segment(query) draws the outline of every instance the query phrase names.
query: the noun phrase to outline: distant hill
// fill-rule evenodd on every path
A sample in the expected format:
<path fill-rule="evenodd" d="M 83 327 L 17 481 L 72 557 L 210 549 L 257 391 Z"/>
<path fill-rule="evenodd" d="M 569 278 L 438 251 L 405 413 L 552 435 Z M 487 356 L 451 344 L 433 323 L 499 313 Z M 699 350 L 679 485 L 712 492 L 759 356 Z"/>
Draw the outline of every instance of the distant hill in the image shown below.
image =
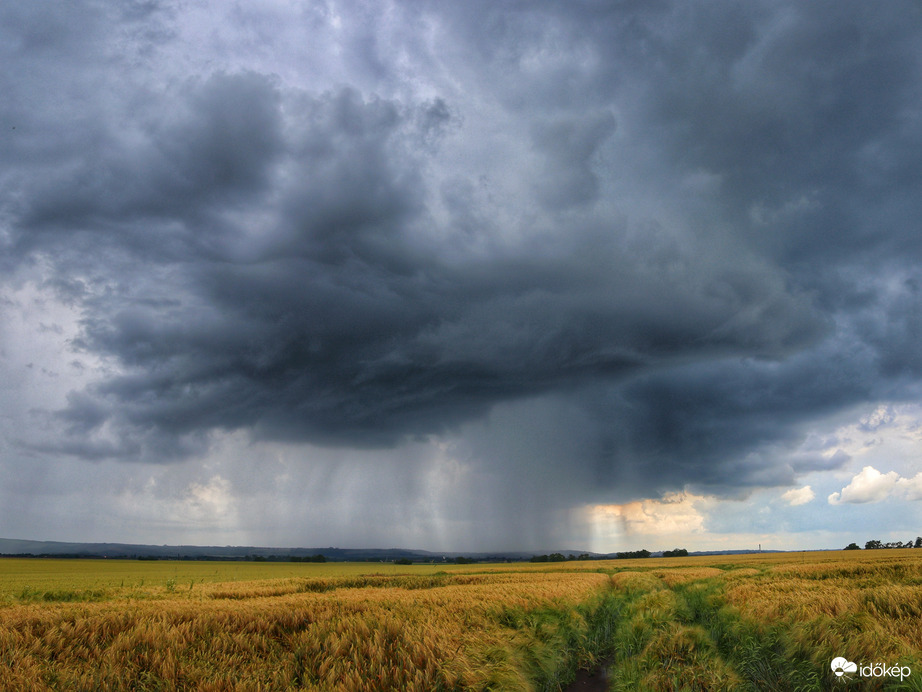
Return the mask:
<path fill-rule="evenodd" d="M 351 549 L 331 547 L 303 548 L 288 548 L 245 546 L 205 546 L 183 545 L 178 546 L 112 543 L 85 543 L 8 539 L 0 538 L 0 555 L 102 558 L 132 558 L 236 560 L 259 558 L 269 559 L 302 558 L 320 555 L 331 561 L 357 561 L 409 559 L 416 561 L 445 561 L 461 557 L 465 557 L 477 560 L 525 560 L 533 556 L 532 552 L 475 553 L 467 552 L 434 552 L 419 550 L 394 548 L 386 549 Z"/>
<path fill-rule="evenodd" d="M 408 559 L 417 562 L 447 561 L 462 557 L 478 561 L 515 561 L 528 560 L 536 554 L 588 555 L 594 559 L 615 559 L 616 553 L 602 554 L 579 550 L 464 552 L 434 552 L 419 550 L 394 548 L 386 549 L 351 549 L 331 547 L 319 548 L 288 548 L 245 546 L 180 546 L 112 543 L 83 543 L 8 539 L 0 538 L 0 556 L 34 556 L 88 558 L 233 560 L 255 559 L 282 560 L 290 557 L 303 558 L 322 555 L 329 561 L 389 561 Z M 689 555 L 713 555 L 755 553 L 760 551 L 753 550 L 691 551 Z M 650 555 L 657 558 L 662 552 L 654 552 Z"/>

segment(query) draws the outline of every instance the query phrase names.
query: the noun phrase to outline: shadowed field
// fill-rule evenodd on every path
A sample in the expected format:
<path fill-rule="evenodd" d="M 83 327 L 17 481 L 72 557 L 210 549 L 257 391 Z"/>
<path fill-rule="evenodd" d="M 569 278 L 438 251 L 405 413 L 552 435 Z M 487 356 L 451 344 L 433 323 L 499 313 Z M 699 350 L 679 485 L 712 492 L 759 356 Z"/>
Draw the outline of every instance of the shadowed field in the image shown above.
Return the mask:
<path fill-rule="evenodd" d="M 3 689 L 222 690 L 292 689 L 345 690 L 564 690 L 579 670 L 607 663 L 611 689 L 670 690 L 922 689 L 922 550 L 881 550 L 532 564 L 462 565 L 322 564 L 0 559 L 0 661 Z M 840 656 L 860 664 L 882 663 L 912 670 L 902 681 L 891 676 L 834 675 L 829 661 Z"/>

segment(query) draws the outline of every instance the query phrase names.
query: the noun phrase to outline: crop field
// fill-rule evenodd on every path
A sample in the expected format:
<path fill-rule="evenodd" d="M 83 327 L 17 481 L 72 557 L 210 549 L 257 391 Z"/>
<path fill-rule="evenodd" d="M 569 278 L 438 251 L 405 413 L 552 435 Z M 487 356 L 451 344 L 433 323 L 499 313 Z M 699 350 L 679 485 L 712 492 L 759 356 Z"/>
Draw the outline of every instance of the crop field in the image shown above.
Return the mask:
<path fill-rule="evenodd" d="M 0 690 L 566 690 L 580 670 L 606 670 L 606 685 L 613 690 L 922 690 L 922 550 L 910 549 L 542 563 L 401 566 L 377 563 L 287 563 L 0 559 Z M 829 664 L 840 657 L 855 665 L 838 677 Z"/>

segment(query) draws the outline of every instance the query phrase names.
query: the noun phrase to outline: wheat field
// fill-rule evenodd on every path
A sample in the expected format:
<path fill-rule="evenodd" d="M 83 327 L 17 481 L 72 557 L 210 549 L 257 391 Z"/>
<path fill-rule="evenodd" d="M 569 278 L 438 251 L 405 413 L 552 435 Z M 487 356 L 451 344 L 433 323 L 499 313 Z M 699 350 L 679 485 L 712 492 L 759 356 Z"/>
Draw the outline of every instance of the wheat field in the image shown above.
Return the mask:
<path fill-rule="evenodd" d="M 606 666 L 610 689 L 671 690 L 922 689 L 922 550 L 880 550 L 548 563 L 401 566 L 372 563 L 282 563 L 0 559 L 0 687 L 6 690 L 564 690 L 579 670 Z M 839 656 L 858 662 L 882 662 L 913 671 L 901 680 L 891 677 L 836 677 L 829 662 Z"/>

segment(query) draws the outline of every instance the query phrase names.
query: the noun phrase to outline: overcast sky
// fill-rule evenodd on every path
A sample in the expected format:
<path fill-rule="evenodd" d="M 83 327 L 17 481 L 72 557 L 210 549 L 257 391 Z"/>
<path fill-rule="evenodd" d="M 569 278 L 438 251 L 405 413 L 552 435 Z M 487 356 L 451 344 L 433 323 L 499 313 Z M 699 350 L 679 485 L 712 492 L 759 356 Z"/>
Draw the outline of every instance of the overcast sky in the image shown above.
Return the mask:
<path fill-rule="evenodd" d="M 424 2 L 85 0 L 0 6 L 0 536 L 41 540 L 412 548 L 448 550 L 810 548 L 911 538 L 922 532 L 922 15 L 916 2 Z"/>

